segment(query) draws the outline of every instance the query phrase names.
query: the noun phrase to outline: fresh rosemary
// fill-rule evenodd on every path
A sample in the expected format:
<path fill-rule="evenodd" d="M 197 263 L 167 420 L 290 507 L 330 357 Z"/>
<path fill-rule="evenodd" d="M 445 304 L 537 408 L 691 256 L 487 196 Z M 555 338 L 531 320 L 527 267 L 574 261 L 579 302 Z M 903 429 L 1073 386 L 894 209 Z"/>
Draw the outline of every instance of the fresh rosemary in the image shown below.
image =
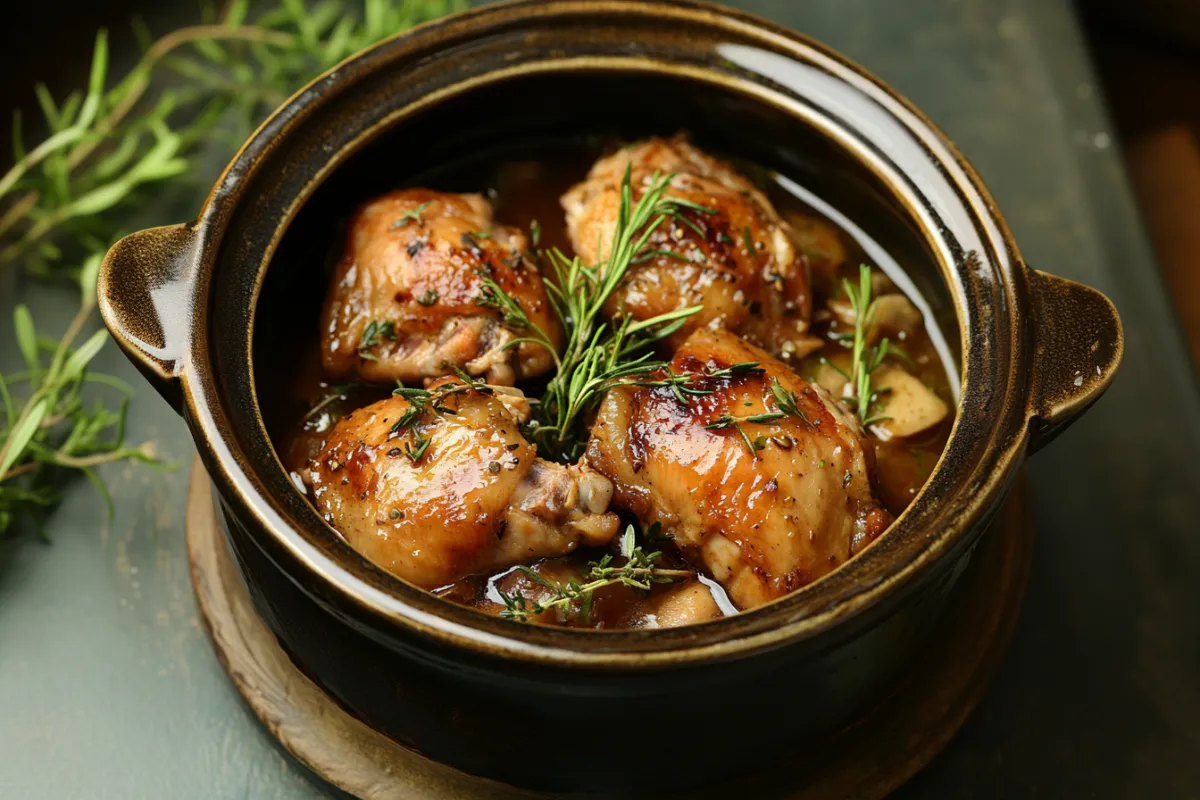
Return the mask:
<path fill-rule="evenodd" d="M 795 393 L 784 388 L 777 378 L 773 378 L 770 386 L 770 390 L 777 406 L 786 415 L 795 417 L 809 425 L 813 424 L 799 407 Z"/>
<path fill-rule="evenodd" d="M 765 447 L 767 439 L 766 435 L 759 435 L 751 438 L 742 427 L 741 423 L 766 424 L 784 418 L 786 414 L 779 412 L 769 412 L 753 415 L 741 416 L 724 413 L 704 426 L 708 430 L 723 430 L 731 427 L 736 430 L 745 443 L 751 454 L 755 455 Z"/>
<path fill-rule="evenodd" d="M 349 391 L 358 384 L 352 382 L 343 384 L 336 384 L 329 386 L 327 390 L 308 411 L 303 418 L 303 422 L 307 423 L 315 419 L 325 409 L 332 404 L 346 398 Z"/>
<path fill-rule="evenodd" d="M 688 318 L 701 310 L 699 306 L 680 309 L 638 322 L 625 315 L 606 326 L 599 317 L 604 306 L 632 266 L 654 249 L 648 245 L 655 231 L 666 221 L 697 223 L 687 217 L 711 215 L 716 211 L 683 199 L 664 196 L 674 176 L 654 173 L 638 203 L 634 204 L 631 169 L 628 165 L 621 184 L 621 199 L 610 249 L 601 263 L 589 267 L 577 257 L 569 259 L 557 248 L 546 253 L 552 274 L 546 285 L 551 302 L 567 334 L 561 351 L 555 348 L 547 334 L 528 319 L 519 303 L 485 273 L 477 304 L 496 309 L 505 321 L 527 333 L 505 345 L 509 347 L 528 341 L 545 347 L 555 359 L 555 372 L 537 406 L 538 416 L 529 430 L 544 457 L 572 462 L 580 456 L 584 443 L 580 423 L 608 389 L 637 382 L 632 378 L 667 369 L 667 363 L 652 360 L 651 344 L 679 330 Z"/>
<path fill-rule="evenodd" d="M 371 351 L 381 344 L 383 340 L 396 341 L 397 337 L 393 321 L 372 320 L 367 325 L 362 334 L 358 352 L 360 358 L 366 360 L 377 360 L 377 356 Z"/>
<path fill-rule="evenodd" d="M 656 566 L 663 553 L 656 551 L 648 553 L 634 543 L 634 528 L 630 524 L 622 538 L 622 556 L 625 562 L 615 566 L 613 554 L 607 554 L 600 560 L 589 564 L 584 584 L 573 578 L 563 585 L 547 579 L 528 567 L 518 567 L 528 578 L 549 593 L 548 599 L 534 600 L 519 591 L 512 593 L 498 592 L 506 607 L 499 613 L 502 618 L 526 621 L 547 611 L 558 609 L 565 615 L 575 612 L 581 621 L 587 621 L 590 616 L 594 595 L 597 590 L 619 584 L 647 593 L 654 584 L 670 583 L 680 578 L 691 578 L 695 573 L 689 570 L 667 569 Z"/>
<path fill-rule="evenodd" d="M 426 437 L 414 431 L 413 443 L 405 443 L 404 452 L 413 464 L 417 464 L 421 460 L 432 441 L 430 437 Z"/>
<path fill-rule="evenodd" d="M 851 345 L 851 367 L 848 373 L 822 356 L 821 362 L 837 371 L 846 379 L 848 392 L 846 398 L 864 427 L 889 419 L 881 415 L 872 415 L 871 410 L 890 389 L 886 387 L 877 387 L 873 384 L 872 375 L 890 353 L 908 359 L 899 349 L 892 347 L 889 339 L 884 336 L 876 347 L 868 344 L 867 337 L 873 323 L 878 300 L 872 297 L 871 286 L 871 269 L 863 263 L 859 271 L 859 281 L 857 287 L 849 279 L 843 279 L 842 288 L 854 311 L 855 325 Z"/>
<path fill-rule="evenodd" d="M 102 331 L 83 338 L 95 310 L 95 275 L 104 253 L 126 228 L 128 213 L 152 207 L 147 198 L 172 186 L 208 182 L 210 158 L 199 156 L 214 141 L 234 150 L 265 114 L 321 71 L 388 35 L 468 5 L 462 0 L 281 0 L 262 3 L 253 22 L 249 0 L 230 0 L 221 19 L 208 10 L 201 24 L 178 29 L 153 42 L 138 29 L 144 47 L 141 59 L 126 75 L 110 81 L 107 35 L 97 34 L 87 86 L 57 101 L 43 84 L 35 88 L 48 131 L 43 141 L 26 148 L 19 113 L 13 119 L 13 165 L 0 176 L 0 267 L 8 263 L 37 278 L 74 281 L 84 296 L 64 335 L 57 342 L 38 335 L 27 308 L 16 308 L 16 340 L 26 368 L 0 377 L 0 534 L 21 520 L 40 521 L 59 502 L 64 478 L 74 469 L 96 484 L 107 504 L 109 499 L 94 468 L 102 464 L 127 459 L 154 462 L 151 446 L 126 447 L 122 441 L 129 387 L 114 377 L 89 372 L 87 366 L 107 340 Z M 125 397 L 115 411 L 98 402 L 97 389 L 118 391 Z"/>
<path fill-rule="evenodd" d="M 395 220 L 390 227 L 392 229 L 397 229 L 405 227 L 410 221 L 415 223 L 419 226 L 423 226 L 423 220 L 422 216 L 423 212 L 431 206 L 432 201 L 426 201 L 413 208 Z"/>
<path fill-rule="evenodd" d="M 114 377 L 88 372 L 88 365 L 108 340 L 105 331 L 96 331 L 77 346 L 75 342 L 96 305 L 95 283 L 100 261 L 98 256 L 88 259 L 81 273 L 81 303 L 65 334 L 56 344 L 37 336 L 28 308 L 18 304 L 14 316 L 17 345 L 27 369 L 0 377 L 0 401 L 3 405 L 3 437 L 0 441 L 0 534 L 6 533 L 15 522 L 26 517 L 38 523 L 61 499 L 64 470 L 77 470 L 97 487 L 111 518 L 112 500 L 94 468 L 103 464 L 130 459 L 158 465 L 151 443 L 130 447 L 124 444 L 127 405 L 133 389 Z M 90 411 L 85 405 L 85 388 L 103 385 L 123 395 L 118 411 L 112 411 L 97 402 Z M 14 386 L 28 386 L 27 398 L 18 407 L 12 392 Z"/>

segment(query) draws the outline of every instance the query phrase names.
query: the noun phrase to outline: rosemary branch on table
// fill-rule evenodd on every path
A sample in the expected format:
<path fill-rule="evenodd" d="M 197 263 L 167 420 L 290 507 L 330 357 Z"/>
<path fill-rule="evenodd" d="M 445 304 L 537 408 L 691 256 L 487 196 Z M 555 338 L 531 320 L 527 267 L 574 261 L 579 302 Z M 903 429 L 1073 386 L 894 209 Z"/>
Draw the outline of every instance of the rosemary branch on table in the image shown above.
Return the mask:
<path fill-rule="evenodd" d="M 94 321 L 96 273 L 105 250 L 125 231 L 129 213 L 148 207 L 149 198 L 179 184 L 208 182 L 201 152 L 212 142 L 223 143 L 230 153 L 266 113 L 316 74 L 384 37 L 469 5 L 463 0 L 274 0 L 253 5 L 249 0 L 231 0 L 220 17 L 207 5 L 200 24 L 180 28 L 153 41 L 143 26 L 134 26 L 144 51 L 132 69 L 115 80 L 110 76 L 108 38 L 103 30 L 97 34 L 87 85 L 57 100 L 42 83 L 35 87 L 47 134 L 39 143 L 26 148 L 20 114 L 13 114 L 13 165 L 0 175 L 0 268 L 14 267 L 35 278 L 76 283 L 83 296 L 76 314 L 58 341 L 38 335 L 29 310 L 18 305 L 13 323 L 25 370 L 0 376 L 0 534 L 22 519 L 38 521 L 60 501 L 63 478 L 75 470 L 92 481 L 112 508 L 94 467 L 126 458 L 156 463 L 151 445 L 124 445 L 125 407 L 132 389 L 116 378 L 86 369 L 107 340 L 102 330 L 77 342 Z M 124 396 L 116 410 L 103 405 L 95 390 L 99 386 Z"/>

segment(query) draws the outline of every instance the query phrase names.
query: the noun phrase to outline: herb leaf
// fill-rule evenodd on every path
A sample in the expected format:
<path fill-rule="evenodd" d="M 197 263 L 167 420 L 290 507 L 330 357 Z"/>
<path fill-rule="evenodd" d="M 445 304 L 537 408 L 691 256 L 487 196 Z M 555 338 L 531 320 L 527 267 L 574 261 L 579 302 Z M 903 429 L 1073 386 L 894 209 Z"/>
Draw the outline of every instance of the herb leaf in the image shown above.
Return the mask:
<path fill-rule="evenodd" d="M 126 74 L 111 74 L 107 33 L 97 33 L 87 84 L 58 105 L 46 90 L 39 91 L 47 137 L 25 148 L 19 118 L 14 119 L 14 164 L 0 175 L 0 268 L 11 263 L 33 277 L 78 283 L 83 301 L 59 342 L 38 337 L 29 311 L 17 311 L 16 342 L 28 369 L 0 377 L 0 533 L 25 520 L 40 521 L 61 499 L 64 478 L 72 470 L 94 483 L 110 510 L 107 494 L 95 468 L 101 464 L 131 459 L 158 465 L 150 445 L 124 445 L 126 403 L 133 390 L 118 379 L 88 369 L 105 341 L 103 334 L 85 335 L 95 307 L 96 276 L 105 251 L 130 225 L 129 213 L 155 207 L 152 197 L 177 185 L 208 183 L 213 143 L 236 149 L 263 116 L 317 74 L 384 37 L 467 5 L 464 0 L 327 1 L 318 4 L 279 0 L 258 7 L 262 14 L 250 22 L 248 1 L 231 0 L 223 18 L 174 30 L 155 42 L 145 37 L 142 57 Z M 121 398 L 112 408 L 99 403 L 98 391 L 116 391 Z M 49 365 L 38 359 L 50 350 Z"/>
<path fill-rule="evenodd" d="M 397 337 L 393 321 L 372 320 L 368 323 L 363 332 L 358 350 L 359 357 L 366 360 L 377 360 L 377 356 L 369 351 L 378 346 L 384 340 L 396 341 Z"/>
<path fill-rule="evenodd" d="M 431 206 L 433 201 L 425 201 L 407 212 L 393 222 L 390 227 L 393 230 L 405 227 L 410 222 L 414 222 L 419 226 L 423 225 L 423 221 L 422 214 Z"/>
<path fill-rule="evenodd" d="M 823 358 L 821 363 L 832 366 L 847 379 L 850 392 L 848 398 L 854 411 L 864 427 L 888 419 L 888 417 L 871 414 L 871 409 L 888 389 L 874 387 L 871 376 L 882 364 L 889 353 L 896 354 L 896 349 L 892 347 L 889 339 L 885 337 L 873 348 L 867 345 L 867 334 L 873 323 L 878 301 L 872 298 L 871 287 L 871 269 L 865 264 L 860 264 L 858 286 L 843 278 L 842 286 L 855 314 L 855 327 L 851 347 L 851 368 L 848 374 Z M 908 356 L 899 351 L 904 360 Z"/>
<path fill-rule="evenodd" d="M 528 340 L 545 346 L 555 358 L 555 372 L 537 406 L 537 417 L 530 431 L 544 457 L 571 462 L 579 457 L 583 444 L 582 422 L 609 388 L 636 383 L 635 376 L 645 377 L 667 367 L 666 363 L 652 360 L 648 351 L 655 342 L 679 330 L 687 318 L 701 311 L 699 306 L 673 311 L 641 322 L 622 316 L 605 325 L 599 315 L 610 297 L 621 284 L 630 267 L 655 252 L 649 241 L 666 220 L 678 217 L 682 208 L 706 215 L 716 211 L 684 200 L 665 196 L 674 175 L 654 174 L 640 200 L 634 204 L 631 165 L 627 166 L 621 185 L 621 200 L 607 257 L 600 264 L 586 265 L 577 257 L 569 258 L 556 248 L 546 253 L 553 280 L 545 283 L 550 299 L 567 335 L 562 350 L 555 348 L 546 333 L 530 322 L 518 303 L 488 276 L 483 274 L 483 287 L 476 303 L 497 309 L 505 321 L 528 332 L 526 337 L 509 342 L 509 347 Z M 539 228 L 531 224 L 531 235 L 537 240 Z M 682 388 L 677 386 L 677 397 L 687 396 Z"/>
<path fill-rule="evenodd" d="M 789 390 L 784 389 L 777 378 L 773 378 L 770 389 L 777 406 L 784 414 L 795 417 L 810 425 L 812 424 L 804 412 L 799 406 L 795 393 Z"/>
<path fill-rule="evenodd" d="M 524 566 L 519 568 L 529 579 L 550 593 L 550 599 L 538 602 L 530 599 L 520 592 L 510 594 L 499 592 L 506 607 L 500 613 L 500 617 L 524 622 L 551 609 L 560 609 L 564 615 L 569 615 L 573 608 L 581 621 L 587 621 L 590 614 L 594 593 L 604 587 L 621 584 L 640 591 L 649 591 L 656 583 L 670 583 L 682 578 L 692 578 L 695 573 L 689 570 L 666 569 L 656 566 L 663 553 L 657 551 L 647 553 L 639 546 L 634 545 L 634 528 L 630 524 L 621 539 L 624 563 L 613 566 L 613 555 L 607 553 L 600 561 L 589 563 L 587 575 L 588 582 L 581 584 L 572 578 L 565 585 L 552 581 Z"/>

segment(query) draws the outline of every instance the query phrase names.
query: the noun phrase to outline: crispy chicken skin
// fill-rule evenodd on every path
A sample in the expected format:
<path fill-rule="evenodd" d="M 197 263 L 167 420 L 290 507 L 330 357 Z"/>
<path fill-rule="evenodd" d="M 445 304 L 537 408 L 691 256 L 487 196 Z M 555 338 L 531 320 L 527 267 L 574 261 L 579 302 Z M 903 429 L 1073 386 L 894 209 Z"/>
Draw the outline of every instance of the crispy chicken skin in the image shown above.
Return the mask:
<path fill-rule="evenodd" d="M 793 242 L 789 229 L 764 194 L 728 165 L 705 154 L 680 135 L 668 140 L 656 138 L 625 148 L 596 162 L 585 179 L 561 197 L 574 250 L 587 263 L 596 263 L 607 256 L 620 207 L 621 183 L 629 165 L 635 203 L 641 198 L 657 173 L 677 173 L 664 196 L 686 200 L 717 211 L 711 214 L 694 210 L 681 211 L 687 222 L 667 220 L 654 232 L 648 249 L 673 252 L 674 256 L 658 254 L 630 268 L 622 286 L 611 297 L 604 311 L 611 316 L 624 310 L 636 319 L 645 319 L 676 309 L 702 304 L 704 308 L 668 341 L 675 348 L 694 330 L 705 327 L 724 327 L 783 357 L 799 359 L 819 345 L 819 341 L 807 335 L 812 308 L 807 263 Z"/>
<path fill-rule="evenodd" d="M 479 271 L 489 271 L 495 281 L 518 301 L 529 318 L 556 340 L 562 335 L 536 266 L 525 255 L 528 241 L 521 231 L 494 223 L 491 205 L 479 195 L 438 193 L 424 188 L 391 192 L 362 206 L 353 217 L 322 313 L 321 345 L 324 367 L 332 378 L 354 377 L 369 381 L 418 381 L 451 374 L 453 366 L 501 385 L 545 372 L 554 365 L 550 354 L 541 346 L 527 342 L 505 350 L 504 344 L 522 335 L 504 323 L 496 311 L 476 304 L 482 286 Z"/>
<path fill-rule="evenodd" d="M 818 387 L 809 385 L 779 360 L 725 331 L 700 330 L 692 334 L 676 353 L 670 367 L 676 372 L 700 375 L 735 364 L 758 362 L 763 372 L 723 378 L 701 377 L 694 384 L 712 393 L 691 397 L 685 407 L 668 387 L 624 387 L 608 393 L 594 422 L 585 461 L 615 484 L 613 508 L 631 510 L 646 526 L 658 519 L 692 564 L 714 576 L 740 608 L 750 608 L 780 597 L 828 573 L 876 538 L 892 519 L 873 497 L 859 425 Z M 770 385 L 775 378 L 790 393 L 806 419 L 791 414 L 768 424 L 739 423 L 750 440 L 764 446 L 755 454 L 735 427 L 706 428 L 725 413 L 741 417 L 780 411 Z"/>
<path fill-rule="evenodd" d="M 308 471 L 317 508 L 356 550 L 386 570 L 423 588 L 437 588 L 466 576 L 607 543 L 617 531 L 619 519 L 606 511 L 612 494 L 611 482 L 584 465 L 566 466 L 537 459 L 534 447 L 520 434 L 518 417 L 529 410 L 518 390 L 481 390 L 448 395 L 440 404 L 452 413 L 427 410 L 407 429 L 394 433 L 394 425 L 409 408 L 408 400 L 397 395 L 353 412 L 335 425 Z M 410 456 L 425 437 L 429 446 L 415 462 Z M 444 379 L 433 386 L 454 384 L 456 379 Z"/>

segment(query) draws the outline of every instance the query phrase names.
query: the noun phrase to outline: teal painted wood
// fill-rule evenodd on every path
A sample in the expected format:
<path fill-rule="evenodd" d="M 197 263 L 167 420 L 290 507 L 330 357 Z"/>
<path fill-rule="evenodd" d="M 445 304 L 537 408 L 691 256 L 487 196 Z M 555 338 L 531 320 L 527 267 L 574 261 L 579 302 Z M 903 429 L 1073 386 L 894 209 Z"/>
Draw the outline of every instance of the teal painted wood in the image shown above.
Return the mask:
<path fill-rule="evenodd" d="M 1086 417 L 1033 461 L 1033 499 L 1038 529 L 1032 583 L 1021 626 L 993 688 L 965 729 L 940 758 L 901 793 L 907 797 L 1184 796 L 1200 787 L 1200 687 L 1200 618 L 1200 541 L 1194 536 L 1200 469 L 1200 397 L 1124 177 L 1096 83 L 1068 0 L 744 0 L 736 5 L 796 27 L 858 60 L 905 93 L 949 133 L 992 189 L 1029 263 L 1107 291 L 1122 312 L 1128 335 L 1126 362 L 1108 395 Z M 215 659 L 198 620 L 188 578 L 182 531 L 187 475 L 120 466 L 105 471 L 118 507 L 117 519 L 105 526 L 101 504 L 89 484 L 76 484 L 51 522 L 49 547 L 28 535 L 0 546 L 0 797 L 106 798 L 325 797 L 334 793 L 281 752 L 245 709 Z M 11 307 L 18 299 L 31 305 L 40 324 L 55 333 L 73 312 L 74 294 L 25 285 L 6 274 L 0 282 L 0 367 L 12 368 Z M 193 452 L 183 425 L 153 392 L 145 388 L 132 403 L 130 436 L 159 441 L 163 455 L 186 468 Z M 167 216 L 131 221 L 131 226 L 188 219 L 201 196 L 174 197 Z M 111 346 L 98 358 L 97 367 L 138 383 L 132 368 Z"/>

